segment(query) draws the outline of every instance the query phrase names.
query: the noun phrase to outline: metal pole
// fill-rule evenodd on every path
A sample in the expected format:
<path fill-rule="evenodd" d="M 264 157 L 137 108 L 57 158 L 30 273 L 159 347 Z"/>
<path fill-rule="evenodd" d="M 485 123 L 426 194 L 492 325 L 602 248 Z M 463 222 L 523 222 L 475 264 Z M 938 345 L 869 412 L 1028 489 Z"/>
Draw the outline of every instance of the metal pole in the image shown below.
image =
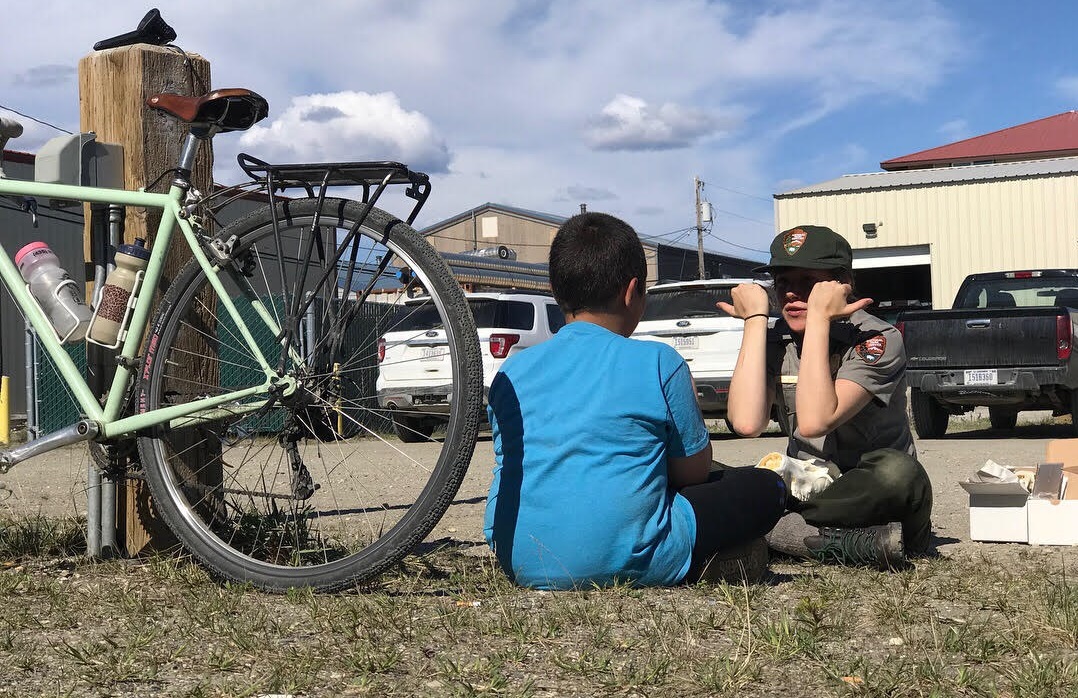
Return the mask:
<path fill-rule="evenodd" d="M 304 336 L 305 342 L 304 353 L 307 363 L 314 359 L 311 353 L 316 345 L 316 320 L 315 303 L 310 303 L 307 308 L 304 320 Z M 305 300 L 311 296 L 314 292 L 307 292 L 305 295 Z M 338 309 L 338 312 L 343 312 L 343 307 Z M 346 302 L 341 300 L 342 305 Z"/>
<path fill-rule="evenodd" d="M 701 182 L 698 177 L 694 177 L 695 209 L 697 237 L 698 237 L 698 263 L 699 279 L 705 279 L 705 268 L 703 242 L 703 234 L 702 217 L 700 196 Z"/>
<path fill-rule="evenodd" d="M 101 500 L 101 484 L 102 476 L 92 457 L 90 458 L 87 475 L 88 479 L 87 488 L 87 556 L 92 557 L 98 557 L 101 553 L 101 529 L 100 522 Z"/>
<path fill-rule="evenodd" d="M 102 521 L 102 487 L 103 475 L 93 457 L 90 457 L 87 470 L 87 519 L 86 524 L 87 556 L 96 558 L 101 556 L 102 548 L 102 535 L 104 528 Z M 91 303 L 96 308 L 99 302 L 101 290 L 107 273 L 106 267 L 108 241 L 102 224 L 106 206 L 101 204 L 91 204 L 90 209 L 90 260 L 94 266 L 94 277 L 91 292 Z M 102 350 L 94 345 L 86 343 L 89 385 L 96 395 L 100 396 L 104 389 L 105 381 L 104 377 L 105 367 Z"/>
<path fill-rule="evenodd" d="M 106 475 L 101 477 L 100 500 L 100 548 L 99 553 L 104 557 L 116 557 L 118 550 L 116 540 L 116 514 L 117 482 L 113 477 Z"/>
<path fill-rule="evenodd" d="M 35 378 L 37 371 L 38 356 L 35 347 L 35 334 L 28 321 L 26 324 L 24 350 L 25 354 L 25 374 L 27 401 L 27 440 L 30 441 L 39 436 L 39 427 L 36 398 L 36 389 Z"/>
<path fill-rule="evenodd" d="M 118 550 L 116 537 L 117 527 L 117 493 L 118 483 L 114 472 L 101 477 L 100 514 L 100 529 L 101 547 L 100 554 L 104 557 L 116 557 Z M 108 208 L 108 238 L 104 256 L 105 277 L 101 279 L 101 285 L 115 267 L 114 253 L 122 241 L 124 215 L 124 207 L 120 205 L 110 204 Z M 99 353 L 102 359 L 100 367 L 102 377 L 106 382 L 111 378 L 114 370 L 105 359 L 105 353 Z M 95 296 L 101 292 L 100 285 L 95 291 Z M 99 390 L 99 394 L 104 391 L 104 383 Z"/>

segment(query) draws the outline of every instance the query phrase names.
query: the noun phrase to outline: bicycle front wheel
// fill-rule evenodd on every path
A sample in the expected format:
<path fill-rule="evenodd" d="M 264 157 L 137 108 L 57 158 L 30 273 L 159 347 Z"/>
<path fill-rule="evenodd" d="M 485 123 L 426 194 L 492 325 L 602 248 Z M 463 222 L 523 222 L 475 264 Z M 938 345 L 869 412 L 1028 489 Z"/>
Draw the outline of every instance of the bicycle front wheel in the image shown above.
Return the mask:
<path fill-rule="evenodd" d="M 473 452 L 482 404 L 482 368 L 476 328 L 462 292 L 438 254 L 411 227 L 381 211 L 353 201 L 304 199 L 267 207 L 231 224 L 217 237 L 232 251 L 216 273 L 222 288 L 216 288 L 193 259 L 171 283 L 152 323 L 137 391 L 140 412 L 231 394 L 227 402 L 148 430 L 137 441 L 146 479 L 162 518 L 193 555 L 218 575 L 276 592 L 298 586 L 330 591 L 361 582 L 398 562 L 431 532 L 457 492 Z M 395 364 L 413 366 L 428 386 L 416 398 L 408 419 L 421 420 L 425 428 L 401 438 L 384 385 L 386 335 L 393 337 Z M 404 279 L 405 293 L 391 293 Z"/>

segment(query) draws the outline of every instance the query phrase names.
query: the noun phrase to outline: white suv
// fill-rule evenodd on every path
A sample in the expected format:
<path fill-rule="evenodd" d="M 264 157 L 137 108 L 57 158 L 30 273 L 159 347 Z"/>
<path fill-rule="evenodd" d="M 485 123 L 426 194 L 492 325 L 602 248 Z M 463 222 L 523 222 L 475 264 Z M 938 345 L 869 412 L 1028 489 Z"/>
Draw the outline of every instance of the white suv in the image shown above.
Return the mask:
<path fill-rule="evenodd" d="M 647 302 L 643 317 L 632 337 L 641 340 L 662 342 L 676 349 L 686 361 L 694 381 L 701 410 L 708 418 L 725 418 L 730 383 L 742 341 L 744 322 L 728 315 L 716 306 L 717 301 L 731 302 L 731 289 L 742 283 L 770 283 L 751 279 L 712 279 L 657 284 L 647 290 Z"/>
<path fill-rule="evenodd" d="M 427 441 L 441 420 L 437 415 L 448 413 L 447 395 L 451 381 L 450 361 L 438 347 L 439 338 L 444 345 L 444 331 L 436 327 L 438 316 L 427 297 L 408 299 L 389 325 L 393 329 L 378 340 L 379 371 L 376 384 L 379 407 L 391 411 L 395 432 L 403 442 Z M 564 316 L 552 296 L 533 292 L 506 291 L 469 293 L 465 294 L 477 326 L 483 362 L 484 397 L 503 361 L 511 355 L 549 339 L 565 324 Z M 424 312 L 423 304 L 428 304 L 429 311 Z"/>

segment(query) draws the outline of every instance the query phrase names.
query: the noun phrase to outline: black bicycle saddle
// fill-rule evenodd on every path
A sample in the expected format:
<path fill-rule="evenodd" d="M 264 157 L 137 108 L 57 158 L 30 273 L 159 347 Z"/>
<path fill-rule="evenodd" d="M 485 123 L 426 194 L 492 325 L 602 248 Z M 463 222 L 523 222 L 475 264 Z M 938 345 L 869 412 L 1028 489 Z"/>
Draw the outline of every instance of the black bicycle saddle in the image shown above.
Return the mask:
<path fill-rule="evenodd" d="M 158 9 L 154 8 L 149 11 L 140 22 L 135 30 L 99 41 L 93 45 L 93 50 L 103 50 L 141 43 L 161 46 L 172 41 L 177 37 L 175 30 L 164 21 Z"/>

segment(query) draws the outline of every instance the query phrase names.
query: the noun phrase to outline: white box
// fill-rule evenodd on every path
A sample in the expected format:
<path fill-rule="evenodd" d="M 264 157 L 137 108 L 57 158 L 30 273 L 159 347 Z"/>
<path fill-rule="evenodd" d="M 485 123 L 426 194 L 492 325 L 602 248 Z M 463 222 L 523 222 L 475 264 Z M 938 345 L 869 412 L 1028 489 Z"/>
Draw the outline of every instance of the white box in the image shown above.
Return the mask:
<path fill-rule="evenodd" d="M 1005 483 L 963 482 L 959 484 L 969 493 L 970 539 L 976 541 L 1009 542 L 1029 542 L 1028 506 L 1029 494 L 1022 485 L 1016 482 Z"/>
<path fill-rule="evenodd" d="M 1028 543 L 1034 545 L 1078 545 L 1078 501 L 1038 499 L 1031 498 L 1027 504 L 1028 520 Z"/>
<path fill-rule="evenodd" d="M 1078 439 L 1054 439 L 1048 443 L 1045 462 L 1059 462 L 1064 464 L 1063 472 L 1068 481 L 1063 500 L 1032 498 L 1019 483 L 998 483 L 964 482 L 959 484 L 969 493 L 970 539 L 977 541 L 1004 542 L 1024 542 L 1034 545 L 1078 545 Z"/>

